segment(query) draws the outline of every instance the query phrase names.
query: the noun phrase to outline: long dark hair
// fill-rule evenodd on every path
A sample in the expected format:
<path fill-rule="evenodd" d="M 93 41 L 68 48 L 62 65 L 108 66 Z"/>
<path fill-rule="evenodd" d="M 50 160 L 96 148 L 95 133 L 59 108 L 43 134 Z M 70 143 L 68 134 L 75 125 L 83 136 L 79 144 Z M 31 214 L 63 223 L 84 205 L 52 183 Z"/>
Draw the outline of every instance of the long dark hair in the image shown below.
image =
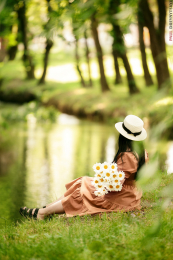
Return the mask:
<path fill-rule="evenodd" d="M 139 141 L 137 142 L 131 141 L 133 140 L 128 139 L 122 135 L 120 133 L 118 141 L 118 150 L 114 158 L 114 161 L 116 164 L 118 156 L 121 154 L 121 159 L 123 163 L 123 153 L 126 152 L 132 152 L 138 161 L 138 166 L 137 171 L 135 175 L 135 179 L 137 179 L 137 173 L 145 162 L 145 152 L 144 148 L 143 143 Z"/>

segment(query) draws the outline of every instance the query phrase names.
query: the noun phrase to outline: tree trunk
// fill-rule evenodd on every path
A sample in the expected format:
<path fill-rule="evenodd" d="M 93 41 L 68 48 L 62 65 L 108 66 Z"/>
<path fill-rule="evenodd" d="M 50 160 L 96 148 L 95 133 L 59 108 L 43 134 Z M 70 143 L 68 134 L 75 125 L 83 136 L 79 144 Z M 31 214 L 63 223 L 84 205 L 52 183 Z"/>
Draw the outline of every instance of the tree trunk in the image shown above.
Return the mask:
<path fill-rule="evenodd" d="M 8 51 L 8 59 L 11 61 L 15 59 L 17 52 L 18 45 L 14 45 L 14 46 L 9 47 L 7 53 Z"/>
<path fill-rule="evenodd" d="M 123 34 L 121 30 L 119 25 L 117 24 L 117 20 L 113 16 L 119 12 L 119 6 L 121 3 L 121 1 L 119 0 L 110 0 L 109 5 L 109 11 L 108 9 L 109 15 L 109 20 L 113 27 L 113 32 L 112 30 L 113 35 L 112 35 L 114 40 L 113 45 L 113 49 L 115 53 L 115 59 L 117 56 L 120 57 L 123 61 L 123 62 L 126 72 L 128 81 L 129 91 L 130 94 L 138 93 L 139 91 L 135 83 L 135 82 L 131 69 L 126 53 L 126 49 L 123 38 Z"/>
<path fill-rule="evenodd" d="M 163 0 L 158 0 L 159 14 L 159 23 L 158 30 L 155 29 L 153 19 L 153 15 L 149 7 L 147 0 L 141 0 L 139 4 L 140 9 L 143 15 L 145 23 L 149 30 L 150 38 L 150 45 L 153 58 L 156 70 L 157 79 L 158 83 L 158 88 L 160 89 L 165 87 L 170 88 L 171 84 L 166 55 L 165 44 L 165 38 L 164 40 L 165 34 L 165 20 L 166 14 L 165 1 Z"/>
<path fill-rule="evenodd" d="M 89 81 L 89 85 L 90 87 L 93 86 L 91 77 L 90 62 L 89 53 L 89 49 L 87 41 L 87 33 L 85 29 L 84 34 L 85 42 L 86 52 L 85 52 L 88 68 Z"/>
<path fill-rule="evenodd" d="M 122 58 L 123 62 L 127 75 L 129 90 L 130 94 L 140 93 L 139 92 L 139 91 L 136 85 L 132 72 L 129 61 L 128 60 L 126 53 L 122 54 L 119 56 Z"/>
<path fill-rule="evenodd" d="M 53 41 L 49 38 L 47 36 L 46 41 L 45 53 L 44 55 L 43 62 L 44 66 L 42 75 L 38 83 L 38 85 L 43 84 L 45 83 L 46 71 L 47 73 L 48 60 L 50 51 L 53 45 Z M 49 31 L 50 15 L 52 11 L 52 9 L 50 5 L 50 0 L 46 0 L 47 2 L 47 10 L 49 18 L 45 27 L 46 29 L 47 27 Z"/>
<path fill-rule="evenodd" d="M 7 41 L 7 40 L 1 37 L 0 38 L 0 47 L 1 45 L 0 52 L 0 62 L 3 62 L 6 56 Z"/>
<path fill-rule="evenodd" d="M 45 78 L 47 70 L 48 60 L 49 55 L 50 51 L 50 49 L 51 49 L 53 45 L 53 41 L 49 39 L 46 40 L 46 45 L 44 59 L 43 61 L 44 65 L 43 73 L 38 83 L 39 84 L 44 84 L 45 82 Z"/>
<path fill-rule="evenodd" d="M 103 55 L 101 47 L 98 36 L 97 26 L 97 22 L 94 13 L 91 17 L 91 27 L 93 35 L 94 40 L 97 53 L 97 57 L 99 66 L 100 74 L 100 80 L 102 91 L 103 92 L 110 90 L 106 80 L 104 69 L 103 60 Z"/>
<path fill-rule="evenodd" d="M 81 70 L 79 64 L 80 63 L 78 49 L 78 40 L 76 36 L 75 39 L 76 37 L 75 46 L 75 52 L 76 64 L 76 68 L 78 72 L 81 82 L 81 84 L 83 87 L 87 87 L 86 86 Z"/>
<path fill-rule="evenodd" d="M 171 82 L 168 65 L 167 58 L 165 42 L 165 35 L 166 17 L 166 1 L 164 0 L 157 0 L 159 13 L 159 26 L 157 32 L 158 42 L 162 43 L 160 45 L 162 56 L 163 69 L 164 69 L 163 73 L 165 77 L 165 81 L 169 82 L 168 83 L 168 86 L 171 87 Z"/>
<path fill-rule="evenodd" d="M 117 52 L 118 55 L 123 61 L 124 66 L 126 71 L 128 83 L 129 89 L 130 94 L 140 93 L 136 85 L 132 71 L 126 54 L 126 50 L 123 39 L 123 35 L 121 31 L 120 26 L 118 25 L 113 24 L 114 36 L 114 41 L 115 43 L 114 48 Z"/>
<path fill-rule="evenodd" d="M 118 57 L 117 52 L 115 46 L 115 41 L 113 41 L 112 48 L 112 53 L 114 62 L 114 66 L 116 74 L 115 79 L 115 84 L 119 84 L 122 83 L 122 80 L 119 67 L 118 61 Z"/>
<path fill-rule="evenodd" d="M 140 51 L 141 53 L 142 63 L 144 74 L 144 75 L 146 86 L 150 86 L 153 85 L 152 77 L 151 77 L 147 63 L 146 53 L 145 50 L 145 46 L 143 36 L 143 24 L 141 14 L 142 13 L 138 12 L 138 24 L 139 40 Z"/>
<path fill-rule="evenodd" d="M 34 64 L 33 64 L 31 56 L 30 57 L 28 48 L 27 33 L 27 25 L 26 14 L 26 10 L 25 1 L 23 1 L 21 7 L 20 5 L 18 11 L 17 9 L 19 24 L 19 30 L 21 33 L 22 41 L 24 45 L 24 52 L 23 59 L 26 72 L 28 80 L 29 79 L 33 79 L 35 78 L 34 73 Z"/>

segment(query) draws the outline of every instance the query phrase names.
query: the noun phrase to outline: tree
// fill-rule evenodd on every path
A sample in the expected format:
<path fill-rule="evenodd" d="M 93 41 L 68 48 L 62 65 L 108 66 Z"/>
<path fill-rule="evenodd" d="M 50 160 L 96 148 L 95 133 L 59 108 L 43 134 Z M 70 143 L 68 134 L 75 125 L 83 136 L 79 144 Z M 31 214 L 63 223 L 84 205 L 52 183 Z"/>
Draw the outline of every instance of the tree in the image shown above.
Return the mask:
<path fill-rule="evenodd" d="M 154 16 L 150 9 L 149 4 L 147 0 L 140 0 L 139 5 L 139 9 L 142 14 L 144 21 L 145 26 L 148 28 L 150 36 L 150 46 L 155 66 L 158 84 L 158 88 L 160 89 L 165 87 L 170 88 L 171 86 L 170 77 L 167 60 L 165 42 L 165 35 L 166 13 L 166 1 L 164 0 L 157 0 L 158 12 L 158 23 L 156 26 L 154 23 Z"/>
<path fill-rule="evenodd" d="M 94 41 L 97 54 L 97 59 L 99 67 L 100 77 L 100 83 L 102 92 L 110 90 L 105 76 L 103 61 L 103 54 L 101 46 L 99 40 L 97 28 L 98 26 L 98 18 L 100 14 L 99 11 L 99 6 L 98 1 L 90 0 L 82 2 L 79 0 L 75 0 L 77 1 L 74 1 L 70 4 L 71 8 L 70 12 L 71 16 L 75 17 L 75 28 L 78 28 L 78 31 L 83 31 L 83 35 L 84 35 L 86 28 L 86 23 L 90 23 L 90 26 Z M 89 61 L 88 56 L 88 52 L 86 49 L 87 62 Z M 90 66 L 89 62 L 88 64 L 88 68 Z"/>
<path fill-rule="evenodd" d="M 105 73 L 104 73 L 103 56 L 102 49 L 99 40 L 98 33 L 97 29 L 98 25 L 96 18 L 96 12 L 91 15 L 91 28 L 94 40 L 97 53 L 97 58 L 99 66 L 100 74 L 100 82 L 102 90 L 102 92 L 104 92 L 110 90 L 106 80 Z"/>
<path fill-rule="evenodd" d="M 75 39 L 75 50 L 76 68 L 80 78 L 81 84 L 84 87 L 88 87 L 92 86 L 91 74 L 90 67 L 89 49 L 87 39 L 87 33 L 88 25 L 86 21 L 87 20 L 83 18 L 83 15 L 80 9 L 80 1 L 74 1 L 76 2 L 68 3 L 67 8 L 67 12 L 66 14 L 68 19 L 70 18 L 71 23 L 72 27 L 72 31 Z M 87 83 L 84 79 L 82 71 L 80 67 L 80 58 L 78 45 L 80 37 L 81 38 L 83 38 L 84 36 L 85 44 L 85 55 L 88 69 L 89 83 L 88 85 Z"/>
<path fill-rule="evenodd" d="M 15 6 L 18 16 L 19 26 L 19 31 L 21 36 L 21 40 L 24 46 L 24 50 L 23 59 L 24 64 L 27 77 L 27 79 L 33 79 L 35 78 L 34 73 L 34 66 L 32 58 L 29 52 L 28 46 L 27 31 L 27 26 L 26 9 L 26 1 L 24 0 L 22 1 L 18 1 L 16 5 Z"/>
<path fill-rule="evenodd" d="M 49 32 L 51 28 L 50 26 L 51 18 L 52 8 L 50 2 L 50 0 L 46 0 L 47 4 L 47 10 L 48 20 L 46 24 L 45 25 L 45 30 L 47 35 L 46 38 L 45 52 L 43 62 L 43 72 L 41 77 L 38 83 L 39 84 L 43 84 L 45 83 L 45 79 L 47 70 L 48 63 L 48 59 L 50 51 L 53 45 L 53 42 L 50 36 L 49 37 Z"/>
<path fill-rule="evenodd" d="M 116 72 L 115 77 L 115 84 L 118 84 L 122 82 L 122 80 L 119 67 L 118 59 L 118 55 L 117 51 L 115 47 L 116 43 L 114 38 L 112 45 L 112 53 L 114 62 L 115 74 Z"/>
<path fill-rule="evenodd" d="M 86 84 L 84 80 L 82 72 L 80 68 L 80 60 L 78 48 L 78 39 L 76 34 L 75 39 L 75 54 L 76 64 L 76 68 L 78 72 L 81 82 L 81 85 L 84 87 L 86 87 Z"/>
<path fill-rule="evenodd" d="M 93 85 L 91 77 L 90 63 L 89 50 L 87 39 L 87 29 L 84 30 L 85 45 L 85 53 L 88 69 L 89 83 L 89 85 L 87 86 L 92 87 Z"/>
<path fill-rule="evenodd" d="M 138 18 L 138 25 L 139 41 L 140 51 L 141 53 L 142 63 L 144 74 L 144 75 L 146 86 L 150 86 L 153 85 L 152 77 L 151 77 L 147 63 L 147 61 L 145 49 L 145 45 L 143 37 L 144 20 L 142 16 L 142 14 L 139 8 L 137 16 Z"/>
<path fill-rule="evenodd" d="M 0 6 L 1 10 L 0 11 L 1 15 L 0 16 L 0 34 L 1 48 L 0 52 L 1 52 L 0 56 L 0 60 L 2 61 L 8 53 L 9 60 L 13 60 L 15 58 L 17 51 L 17 44 L 18 46 L 17 37 L 17 30 L 18 26 L 17 25 L 16 12 L 14 12 L 14 0 L 9 0 L 8 2 L 4 1 L 2 3 Z"/>
<path fill-rule="evenodd" d="M 118 25 L 118 20 L 114 18 L 114 15 L 118 13 L 119 11 L 120 0 L 114 1 L 115 0 L 110 0 L 109 3 L 108 12 L 110 16 L 109 15 L 109 20 L 112 25 L 113 29 L 112 31 L 113 41 L 113 52 L 114 50 L 116 57 L 115 55 L 115 59 L 117 56 L 121 58 L 122 60 L 126 71 L 129 89 L 129 93 L 132 94 L 138 93 L 139 91 L 136 85 L 133 74 L 131 69 L 130 64 L 127 57 L 125 43 L 124 45 L 123 33 L 119 24 Z"/>

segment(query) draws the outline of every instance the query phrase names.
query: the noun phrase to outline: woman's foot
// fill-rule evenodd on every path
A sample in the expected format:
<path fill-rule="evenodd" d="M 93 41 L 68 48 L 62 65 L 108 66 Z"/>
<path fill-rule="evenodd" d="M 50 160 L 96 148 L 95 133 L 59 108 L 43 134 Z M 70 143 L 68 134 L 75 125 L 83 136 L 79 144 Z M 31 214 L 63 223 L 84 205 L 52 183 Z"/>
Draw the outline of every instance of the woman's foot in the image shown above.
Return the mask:
<path fill-rule="evenodd" d="M 44 219 L 44 215 L 42 211 L 41 213 L 42 210 L 38 208 L 30 209 L 26 207 L 22 208 L 20 208 L 20 211 L 19 211 L 21 215 L 27 218 L 43 220 Z"/>

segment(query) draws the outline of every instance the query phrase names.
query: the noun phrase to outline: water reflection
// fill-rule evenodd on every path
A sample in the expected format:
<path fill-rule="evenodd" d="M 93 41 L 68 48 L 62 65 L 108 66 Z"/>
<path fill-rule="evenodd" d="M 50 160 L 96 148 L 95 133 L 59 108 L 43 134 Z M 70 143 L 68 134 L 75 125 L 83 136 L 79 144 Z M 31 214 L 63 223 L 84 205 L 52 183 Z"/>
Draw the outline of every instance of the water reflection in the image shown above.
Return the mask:
<path fill-rule="evenodd" d="M 69 181 L 73 179 L 75 170 L 74 168 L 75 164 L 75 159 L 76 161 L 75 154 L 76 146 L 79 129 L 79 127 L 77 126 L 63 126 L 57 125 L 52 128 L 52 129 L 48 134 L 48 145 L 50 169 L 50 187 L 49 200 L 54 200 L 59 197 L 64 193 L 65 189 L 65 184 Z"/>
<path fill-rule="evenodd" d="M 108 138 L 107 142 L 106 147 L 105 153 L 106 151 L 106 161 L 108 162 L 112 162 L 113 159 L 115 155 L 115 148 L 116 144 L 115 137 L 116 136 L 112 135 Z"/>

